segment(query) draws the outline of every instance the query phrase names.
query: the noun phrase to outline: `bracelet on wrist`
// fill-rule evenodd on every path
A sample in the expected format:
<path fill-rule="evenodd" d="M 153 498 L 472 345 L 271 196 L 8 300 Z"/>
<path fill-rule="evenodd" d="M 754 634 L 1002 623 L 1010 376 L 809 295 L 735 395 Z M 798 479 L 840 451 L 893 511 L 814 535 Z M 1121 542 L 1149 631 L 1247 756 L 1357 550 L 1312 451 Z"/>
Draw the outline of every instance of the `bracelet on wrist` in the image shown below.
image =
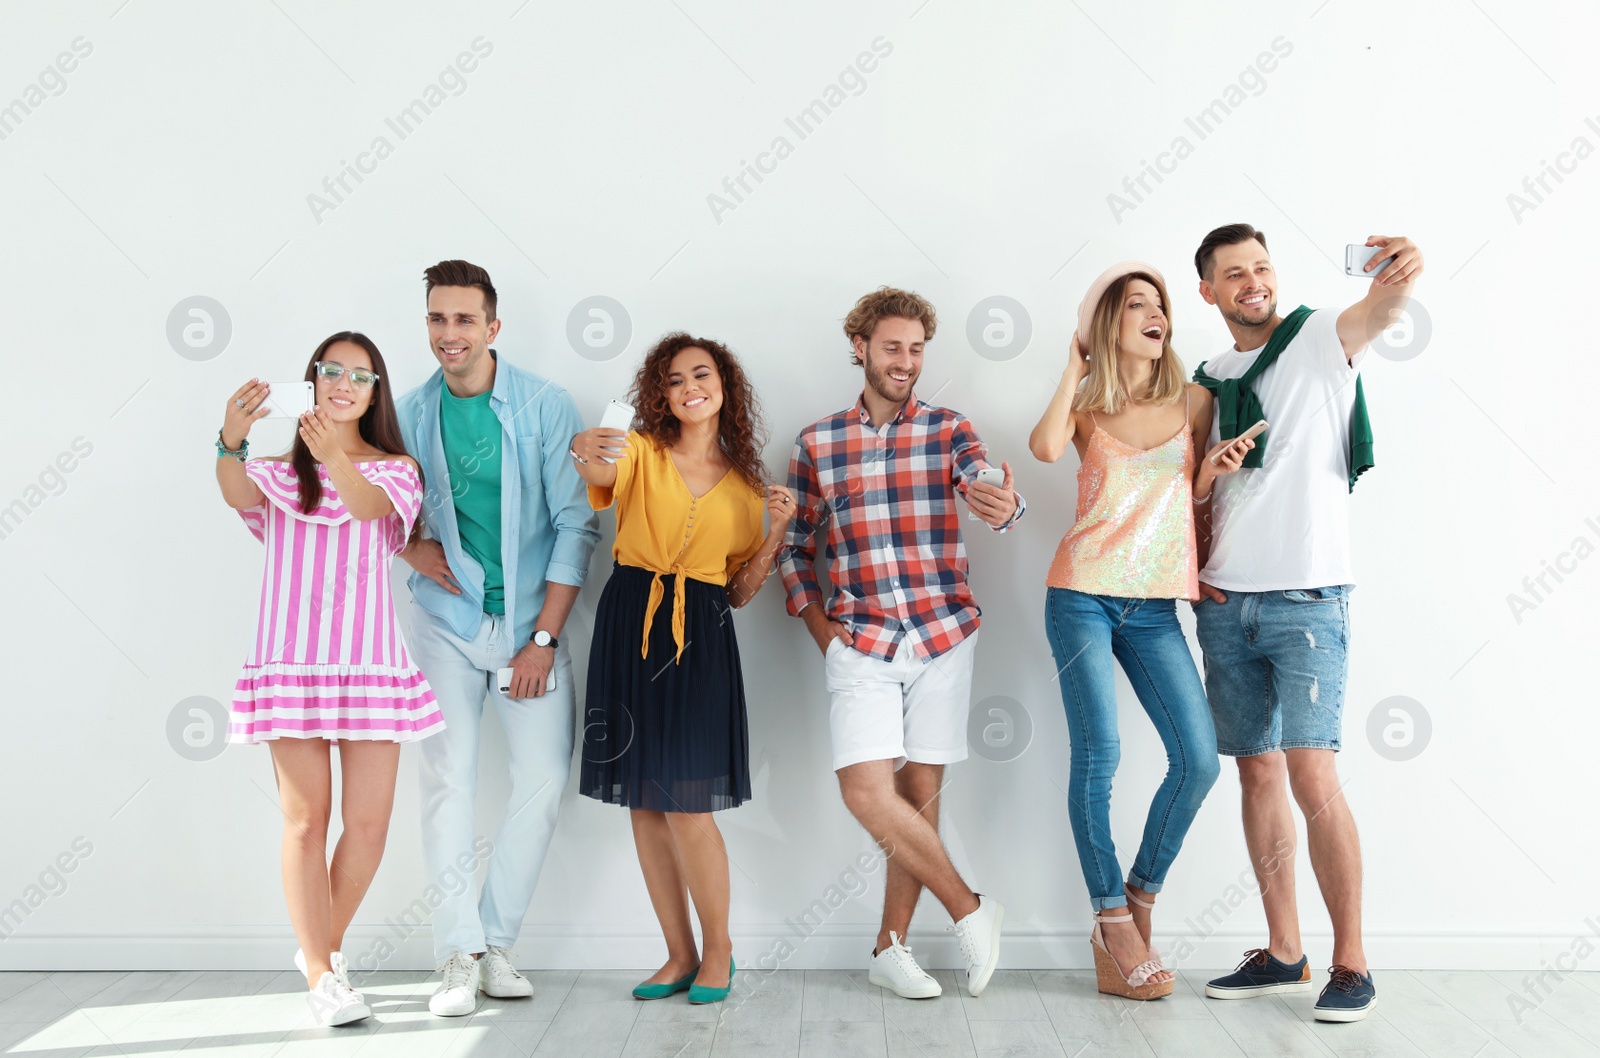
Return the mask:
<path fill-rule="evenodd" d="M 217 458 L 231 457 L 242 463 L 246 460 L 248 451 L 248 438 L 242 439 L 239 448 L 231 449 L 227 447 L 222 435 L 222 429 L 219 428 L 217 439 L 215 443 Z"/>

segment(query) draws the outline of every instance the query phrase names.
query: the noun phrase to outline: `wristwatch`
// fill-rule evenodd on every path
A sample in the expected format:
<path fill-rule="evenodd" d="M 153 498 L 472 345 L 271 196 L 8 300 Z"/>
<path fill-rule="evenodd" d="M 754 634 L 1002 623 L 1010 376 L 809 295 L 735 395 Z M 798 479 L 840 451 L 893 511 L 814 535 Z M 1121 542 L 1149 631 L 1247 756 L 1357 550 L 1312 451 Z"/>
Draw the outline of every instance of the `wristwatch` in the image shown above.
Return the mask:
<path fill-rule="evenodd" d="M 541 629 L 535 631 L 531 640 L 533 644 L 542 647 L 555 647 L 559 645 L 558 639 L 547 631 Z"/>

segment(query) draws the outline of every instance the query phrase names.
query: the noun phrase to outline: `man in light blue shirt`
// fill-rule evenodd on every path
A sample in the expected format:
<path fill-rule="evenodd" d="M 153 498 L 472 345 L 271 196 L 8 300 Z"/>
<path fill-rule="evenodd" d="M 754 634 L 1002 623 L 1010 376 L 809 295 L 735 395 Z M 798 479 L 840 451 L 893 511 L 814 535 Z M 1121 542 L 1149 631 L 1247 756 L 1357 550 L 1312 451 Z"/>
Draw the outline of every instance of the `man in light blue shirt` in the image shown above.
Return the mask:
<path fill-rule="evenodd" d="M 584 428 L 573 401 L 561 387 L 505 362 L 489 346 L 501 329 L 493 284 L 484 268 L 456 259 L 425 269 L 430 347 L 441 368 L 396 403 L 406 447 L 420 464 L 426 488 L 423 516 L 426 535 L 400 554 L 412 567 L 407 644 L 433 689 L 445 718 L 446 730 L 423 743 L 421 770 L 423 845 L 431 889 L 444 897 L 433 913 L 434 949 L 445 976 L 429 1007 L 438 1016 L 464 1016 L 476 1010 L 478 991 L 497 997 L 529 996 L 533 988 L 509 960 L 553 834 L 574 746 L 575 693 L 569 650 L 561 635 L 599 539 L 598 520 L 567 454 L 569 439 Z M 507 736 L 512 787 L 504 821 L 490 849 L 473 835 L 480 722 L 486 696 L 493 701 Z M 490 862 L 481 897 L 472 883 L 484 855 Z M 501 667 L 514 670 L 508 693 L 500 693 L 496 674 Z"/>

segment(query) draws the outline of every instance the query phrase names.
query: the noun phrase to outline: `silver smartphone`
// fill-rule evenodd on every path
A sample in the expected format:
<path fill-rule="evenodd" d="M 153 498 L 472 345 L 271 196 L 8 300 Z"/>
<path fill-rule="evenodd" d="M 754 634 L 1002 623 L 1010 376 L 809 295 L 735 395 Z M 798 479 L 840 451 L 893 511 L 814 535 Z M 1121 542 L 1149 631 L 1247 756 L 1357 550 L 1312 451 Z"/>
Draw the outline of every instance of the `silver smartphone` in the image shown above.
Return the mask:
<path fill-rule="evenodd" d="M 267 382 L 268 394 L 265 403 L 269 409 L 263 418 L 297 418 L 301 415 L 312 410 L 314 403 L 314 384 L 308 381 L 296 381 L 294 382 Z"/>
<path fill-rule="evenodd" d="M 498 690 L 503 694 L 509 694 L 514 673 L 514 669 L 510 667 L 497 669 L 496 677 Z M 556 671 L 552 668 L 546 677 L 546 692 L 556 689 Z"/>
<path fill-rule="evenodd" d="M 604 411 L 599 425 L 599 429 L 614 430 L 625 433 L 631 429 L 636 413 L 632 405 L 612 398 L 608 403 Z M 601 456 L 608 463 L 615 463 L 617 459 Z"/>
<path fill-rule="evenodd" d="M 990 466 L 979 470 L 974 476 L 974 481 L 993 486 L 997 488 L 1003 485 L 1005 475 L 1003 468 L 994 467 Z M 976 514 L 969 509 L 968 520 L 981 520 Z"/>
<path fill-rule="evenodd" d="M 1354 277 L 1371 279 L 1375 277 L 1396 258 L 1392 256 L 1383 261 L 1380 265 L 1369 272 L 1364 270 L 1367 263 L 1386 248 L 1368 246 L 1357 244 L 1346 244 L 1344 274 Z"/>

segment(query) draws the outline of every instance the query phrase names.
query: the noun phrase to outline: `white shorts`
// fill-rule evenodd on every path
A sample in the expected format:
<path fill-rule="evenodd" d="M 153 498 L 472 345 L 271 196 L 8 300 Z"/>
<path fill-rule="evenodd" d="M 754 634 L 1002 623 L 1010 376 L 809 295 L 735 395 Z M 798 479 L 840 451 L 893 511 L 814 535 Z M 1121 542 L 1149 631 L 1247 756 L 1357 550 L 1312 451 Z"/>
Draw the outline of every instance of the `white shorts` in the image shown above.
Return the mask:
<path fill-rule="evenodd" d="M 887 661 L 861 653 L 837 638 L 828 645 L 825 657 L 826 686 L 831 696 L 830 723 L 834 770 L 874 760 L 892 760 L 896 770 L 910 762 L 942 765 L 964 760 L 968 755 L 967 731 L 977 630 L 956 646 L 926 662 L 903 640 L 893 660 Z"/>

